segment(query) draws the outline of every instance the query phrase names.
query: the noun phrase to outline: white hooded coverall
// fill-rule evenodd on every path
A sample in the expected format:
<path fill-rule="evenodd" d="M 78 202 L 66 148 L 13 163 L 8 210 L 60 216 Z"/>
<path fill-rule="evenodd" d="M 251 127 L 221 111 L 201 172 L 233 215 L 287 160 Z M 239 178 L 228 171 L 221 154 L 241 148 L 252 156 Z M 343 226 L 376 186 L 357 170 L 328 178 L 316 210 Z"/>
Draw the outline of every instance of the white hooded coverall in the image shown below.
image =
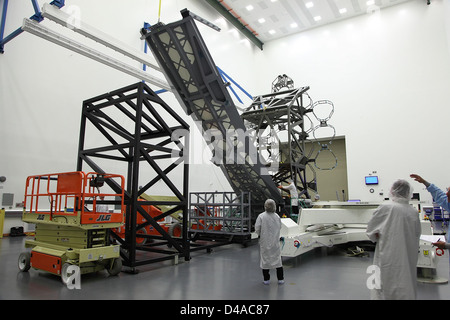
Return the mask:
<path fill-rule="evenodd" d="M 290 183 L 285 189 L 289 190 L 290 194 L 291 202 L 291 206 L 296 206 L 298 207 L 299 198 L 298 193 L 297 187 L 295 185 L 293 181 L 290 182 Z"/>
<path fill-rule="evenodd" d="M 260 267 L 263 269 L 273 269 L 282 267 L 281 251 L 280 240 L 281 220 L 279 216 L 275 211 L 275 206 L 273 212 L 269 212 L 273 210 L 267 210 L 258 216 L 255 225 L 255 231 L 260 237 L 259 241 L 260 247 Z"/>
<path fill-rule="evenodd" d="M 381 288 L 371 290 L 371 299 L 385 299 L 389 300 L 410 299 L 416 299 L 417 281 L 417 264 L 421 229 L 418 211 L 408 204 L 412 194 L 412 190 L 407 182 L 403 180 L 398 180 L 391 189 L 392 203 L 379 206 L 368 223 L 367 234 L 371 241 L 376 242 L 373 264 L 380 268 Z M 398 182 L 400 186 L 396 185 Z"/>

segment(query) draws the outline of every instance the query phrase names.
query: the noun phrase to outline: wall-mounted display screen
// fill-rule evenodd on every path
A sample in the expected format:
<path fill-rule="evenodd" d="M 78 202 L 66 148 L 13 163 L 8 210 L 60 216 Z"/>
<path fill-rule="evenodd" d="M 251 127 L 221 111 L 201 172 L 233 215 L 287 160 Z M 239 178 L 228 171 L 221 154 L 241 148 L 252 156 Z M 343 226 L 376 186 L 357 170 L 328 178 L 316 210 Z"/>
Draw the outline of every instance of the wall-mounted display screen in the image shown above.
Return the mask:
<path fill-rule="evenodd" d="M 365 179 L 365 184 L 368 185 L 378 185 L 379 181 L 378 180 L 378 176 L 366 176 Z"/>

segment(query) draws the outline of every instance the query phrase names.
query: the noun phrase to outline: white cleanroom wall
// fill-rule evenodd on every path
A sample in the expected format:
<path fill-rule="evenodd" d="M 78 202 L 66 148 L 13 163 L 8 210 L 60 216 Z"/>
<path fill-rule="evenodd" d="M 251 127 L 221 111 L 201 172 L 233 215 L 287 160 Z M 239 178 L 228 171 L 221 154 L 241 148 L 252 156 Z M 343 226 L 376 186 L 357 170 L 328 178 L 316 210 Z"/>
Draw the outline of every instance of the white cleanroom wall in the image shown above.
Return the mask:
<path fill-rule="evenodd" d="M 442 188 L 450 187 L 450 175 L 447 171 L 450 152 L 447 147 L 450 113 L 449 102 L 450 74 L 449 35 L 447 31 L 450 19 L 450 0 L 434 1 L 428 7 L 423 0 L 412 0 L 406 3 L 390 7 L 373 14 L 366 14 L 267 43 L 263 52 L 258 52 L 256 56 L 259 67 L 259 87 L 264 88 L 279 74 L 285 73 L 294 79 L 296 86 L 311 86 L 310 94 L 314 100 L 329 99 L 335 103 L 335 112 L 329 123 L 335 127 L 338 135 L 346 137 L 348 180 L 350 199 L 359 199 L 363 201 L 378 201 L 388 196 L 389 189 L 394 180 L 401 178 L 411 181 L 416 192 L 420 192 L 422 200 L 432 200 L 423 186 L 409 178 L 409 173 L 419 173 Z M 365 185 L 363 177 L 374 172 L 380 177 L 380 185 L 369 187 Z M 374 194 L 368 191 L 374 187 Z"/>

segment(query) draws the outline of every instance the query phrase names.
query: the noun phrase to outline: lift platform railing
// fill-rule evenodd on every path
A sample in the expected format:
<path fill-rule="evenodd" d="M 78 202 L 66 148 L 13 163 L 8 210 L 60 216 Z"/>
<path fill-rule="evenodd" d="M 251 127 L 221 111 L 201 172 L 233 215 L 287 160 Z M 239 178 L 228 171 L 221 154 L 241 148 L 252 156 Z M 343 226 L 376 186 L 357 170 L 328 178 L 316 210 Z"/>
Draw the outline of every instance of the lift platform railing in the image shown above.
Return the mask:
<path fill-rule="evenodd" d="M 75 217 L 75 220 L 70 220 L 83 225 L 94 224 L 123 223 L 125 210 L 124 201 L 124 176 L 113 174 L 85 173 L 81 171 L 72 172 L 58 173 L 29 176 L 26 181 L 23 212 L 24 212 L 25 221 L 30 219 L 34 222 L 40 222 L 57 223 L 54 217 L 66 217 L 66 219 L 58 220 L 68 222 L 68 217 Z M 122 193 L 106 192 L 100 192 L 100 187 L 109 180 L 116 180 L 121 187 Z M 108 207 L 109 204 L 120 205 L 120 212 L 109 212 Z"/>

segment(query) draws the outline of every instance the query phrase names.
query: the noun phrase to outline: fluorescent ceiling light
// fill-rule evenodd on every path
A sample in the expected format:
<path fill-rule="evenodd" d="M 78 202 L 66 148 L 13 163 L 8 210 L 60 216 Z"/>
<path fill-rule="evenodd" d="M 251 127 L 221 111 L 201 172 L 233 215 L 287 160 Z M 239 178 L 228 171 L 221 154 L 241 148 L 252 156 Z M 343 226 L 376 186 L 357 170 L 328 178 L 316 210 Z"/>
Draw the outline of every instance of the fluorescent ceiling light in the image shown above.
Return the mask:
<path fill-rule="evenodd" d="M 276 33 L 276 31 L 272 29 L 273 30 L 269 30 L 269 33 L 272 35 Z"/>
<path fill-rule="evenodd" d="M 320 21 L 322 19 L 321 16 L 315 16 L 314 19 L 316 22 Z"/>
<path fill-rule="evenodd" d="M 314 3 L 312 2 L 308 2 L 304 5 L 308 8 L 310 8 L 314 7 Z"/>
<path fill-rule="evenodd" d="M 367 4 L 365 5 L 370 6 L 375 4 L 375 1 L 374 0 L 370 0 L 365 3 Z"/>
<path fill-rule="evenodd" d="M 340 14 L 343 14 L 347 13 L 347 9 L 346 8 L 342 8 L 339 10 Z"/>
<path fill-rule="evenodd" d="M 26 31 L 47 40 L 97 61 L 142 80 L 146 81 L 163 89 L 170 91 L 172 90 L 167 82 L 152 76 L 141 70 L 128 65 L 125 63 L 80 43 L 64 36 L 30 19 L 25 18 L 23 21 L 22 30 Z"/>
<path fill-rule="evenodd" d="M 105 33 L 79 20 L 73 18 L 73 17 L 54 6 L 47 3 L 45 3 L 42 8 L 42 15 L 46 18 L 85 36 L 110 48 L 127 56 L 156 70 L 161 71 L 161 68 L 148 59 L 149 56 L 136 50 L 132 47 L 125 44 Z"/>
<path fill-rule="evenodd" d="M 247 8 L 246 9 L 249 11 L 253 10 L 255 8 L 251 5 L 249 5 L 245 7 Z"/>
<path fill-rule="evenodd" d="M 294 22 L 295 23 L 291 23 L 290 26 L 292 28 L 297 28 L 298 26 L 298 24 Z"/>
<path fill-rule="evenodd" d="M 267 21 L 263 18 L 259 18 L 261 19 L 258 19 L 258 22 L 261 24 L 266 22 Z"/>

